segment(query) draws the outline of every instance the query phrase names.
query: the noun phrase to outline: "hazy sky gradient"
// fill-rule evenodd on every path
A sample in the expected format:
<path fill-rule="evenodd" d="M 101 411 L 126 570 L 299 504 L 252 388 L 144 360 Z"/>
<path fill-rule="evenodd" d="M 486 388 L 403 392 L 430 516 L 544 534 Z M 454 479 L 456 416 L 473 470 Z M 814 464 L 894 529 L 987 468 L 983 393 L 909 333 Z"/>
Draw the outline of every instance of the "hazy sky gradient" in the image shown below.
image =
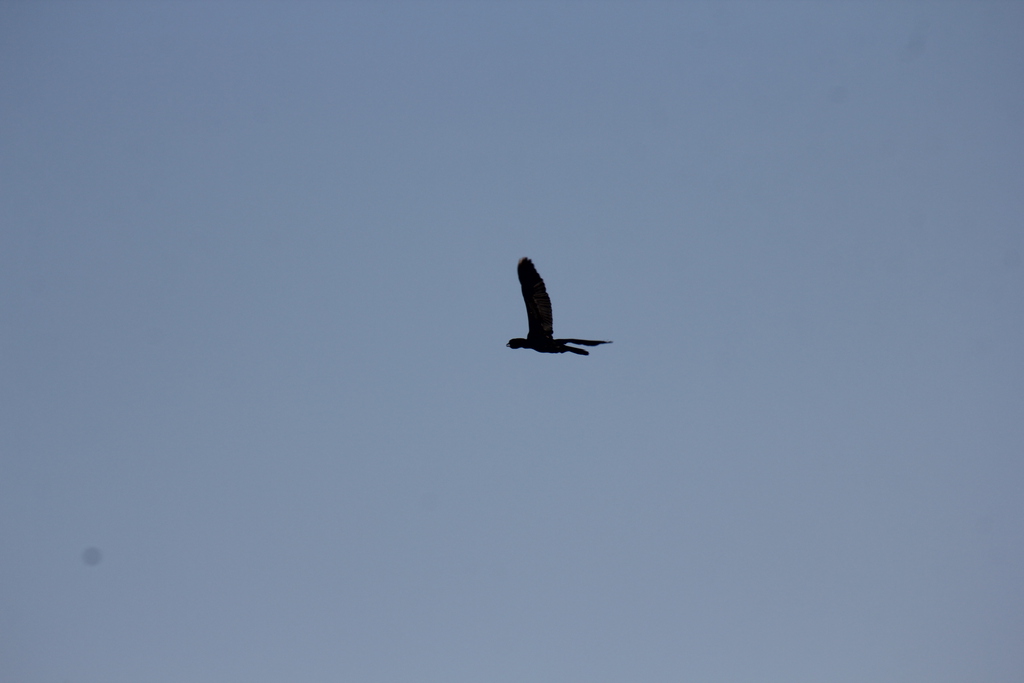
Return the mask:
<path fill-rule="evenodd" d="M 290 3 L 0 2 L 0 680 L 29 683 L 390 682 L 1000 683 L 1024 679 L 1024 11 L 1022 3 Z M 555 335 L 615 340 L 585 358 L 505 348 L 527 325 L 514 267 L 531 256 L 553 297 Z"/>

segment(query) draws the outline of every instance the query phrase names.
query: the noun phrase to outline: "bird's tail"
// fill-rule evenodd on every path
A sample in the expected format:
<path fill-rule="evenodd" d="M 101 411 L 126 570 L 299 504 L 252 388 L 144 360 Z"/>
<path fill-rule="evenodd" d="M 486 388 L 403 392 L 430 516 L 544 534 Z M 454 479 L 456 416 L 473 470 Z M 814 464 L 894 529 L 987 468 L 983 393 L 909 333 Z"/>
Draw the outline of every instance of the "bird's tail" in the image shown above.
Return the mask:
<path fill-rule="evenodd" d="M 565 350 L 581 355 L 589 355 L 589 352 L 583 349 L 580 349 L 569 346 L 564 346 Z"/>
<path fill-rule="evenodd" d="M 602 344 L 613 343 L 610 341 L 598 341 L 592 340 L 570 339 L 557 339 L 556 342 L 568 343 L 572 343 L 577 344 L 588 346 L 596 346 Z"/>

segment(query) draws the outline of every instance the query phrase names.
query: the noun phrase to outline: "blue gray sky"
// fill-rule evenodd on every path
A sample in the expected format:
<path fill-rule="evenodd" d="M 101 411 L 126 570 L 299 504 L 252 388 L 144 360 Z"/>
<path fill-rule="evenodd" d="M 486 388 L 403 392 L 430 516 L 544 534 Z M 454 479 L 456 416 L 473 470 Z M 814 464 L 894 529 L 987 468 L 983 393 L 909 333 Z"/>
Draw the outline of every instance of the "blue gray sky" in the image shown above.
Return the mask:
<path fill-rule="evenodd" d="M 1024 679 L 1024 11 L 1020 3 L 305 3 L 3 2 L 0 10 L 0 680 L 30 683 L 248 682 L 1000 682 Z M 586 357 L 506 349 L 527 327 L 514 266 L 522 255 L 533 258 L 553 298 L 556 335 L 615 340 Z"/>

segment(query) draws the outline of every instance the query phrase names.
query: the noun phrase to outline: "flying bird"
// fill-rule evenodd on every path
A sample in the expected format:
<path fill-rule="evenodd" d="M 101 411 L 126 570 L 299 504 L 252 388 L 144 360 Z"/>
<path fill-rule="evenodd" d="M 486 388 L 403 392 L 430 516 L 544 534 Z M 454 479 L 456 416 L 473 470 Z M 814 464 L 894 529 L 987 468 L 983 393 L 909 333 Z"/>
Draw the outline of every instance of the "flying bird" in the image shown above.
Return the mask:
<path fill-rule="evenodd" d="M 529 326 L 527 338 L 515 338 L 508 341 L 507 348 L 529 348 L 542 353 L 561 353 L 570 352 L 581 355 L 589 355 L 588 351 L 568 345 L 569 343 L 590 346 L 595 346 L 612 342 L 575 339 L 553 339 L 552 307 L 544 283 L 530 259 L 523 257 L 518 264 L 518 275 L 527 311 Z"/>

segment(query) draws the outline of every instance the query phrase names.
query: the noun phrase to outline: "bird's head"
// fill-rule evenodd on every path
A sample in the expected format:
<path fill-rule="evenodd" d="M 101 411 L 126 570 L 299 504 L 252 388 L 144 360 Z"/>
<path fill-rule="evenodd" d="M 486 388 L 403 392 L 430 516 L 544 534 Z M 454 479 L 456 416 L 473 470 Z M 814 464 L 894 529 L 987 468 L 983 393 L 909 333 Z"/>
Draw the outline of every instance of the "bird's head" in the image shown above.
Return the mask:
<path fill-rule="evenodd" d="M 507 343 L 507 347 L 516 349 L 517 348 L 523 348 L 527 345 L 527 340 L 522 338 L 513 338 Z"/>

